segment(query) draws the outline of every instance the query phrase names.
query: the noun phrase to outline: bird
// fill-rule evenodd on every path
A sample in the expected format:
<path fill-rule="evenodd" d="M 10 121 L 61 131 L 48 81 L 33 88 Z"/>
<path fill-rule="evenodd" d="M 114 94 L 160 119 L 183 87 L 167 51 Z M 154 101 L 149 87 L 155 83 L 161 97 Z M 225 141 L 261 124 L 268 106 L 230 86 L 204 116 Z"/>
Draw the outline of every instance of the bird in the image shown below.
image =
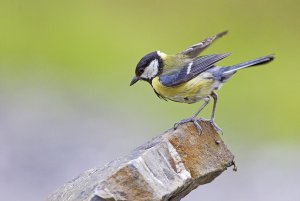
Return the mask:
<path fill-rule="evenodd" d="M 213 100 L 213 107 L 209 122 L 219 131 L 223 133 L 221 129 L 215 122 L 215 114 L 218 98 L 217 91 L 239 70 L 268 63 L 275 58 L 272 54 L 237 64 L 223 67 L 217 66 L 216 64 L 230 55 L 231 53 L 214 54 L 206 55 L 199 55 L 216 40 L 227 34 L 229 31 L 225 31 L 210 37 L 209 37 L 196 44 L 189 47 L 183 51 L 173 55 L 168 55 L 160 50 L 146 54 L 138 63 L 135 69 L 135 75 L 130 83 L 130 87 L 140 80 L 148 82 L 152 87 L 156 95 L 163 100 L 169 100 L 182 103 L 192 104 L 203 100 L 204 102 L 194 115 L 192 117 L 184 119 L 174 124 L 174 130 L 180 125 L 189 122 L 193 122 L 196 128 L 200 132 L 202 132 L 202 128 L 198 122 L 198 114 L 209 104 L 211 97 Z"/>

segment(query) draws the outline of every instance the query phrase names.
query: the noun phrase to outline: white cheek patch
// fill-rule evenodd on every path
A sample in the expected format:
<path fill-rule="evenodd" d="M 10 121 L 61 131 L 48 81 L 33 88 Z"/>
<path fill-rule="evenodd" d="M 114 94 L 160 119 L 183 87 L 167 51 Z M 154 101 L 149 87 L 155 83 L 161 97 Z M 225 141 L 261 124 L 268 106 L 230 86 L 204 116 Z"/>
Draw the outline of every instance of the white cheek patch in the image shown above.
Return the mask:
<path fill-rule="evenodd" d="M 148 78 L 148 79 L 152 78 L 156 76 L 158 72 L 158 68 L 159 64 L 157 59 L 156 59 L 152 61 L 145 69 L 142 75 L 140 76 L 143 78 Z"/>

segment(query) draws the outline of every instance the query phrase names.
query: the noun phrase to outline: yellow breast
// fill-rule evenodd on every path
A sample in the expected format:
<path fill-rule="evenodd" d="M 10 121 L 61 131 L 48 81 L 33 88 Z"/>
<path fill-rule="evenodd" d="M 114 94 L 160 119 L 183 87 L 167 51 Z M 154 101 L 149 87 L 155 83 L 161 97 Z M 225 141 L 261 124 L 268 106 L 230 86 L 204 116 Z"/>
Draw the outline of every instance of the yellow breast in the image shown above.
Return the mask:
<path fill-rule="evenodd" d="M 159 77 L 155 77 L 152 81 L 152 86 L 157 93 L 166 98 L 174 101 L 188 103 L 192 103 L 200 101 L 200 100 L 209 95 L 210 95 L 214 87 L 214 83 L 215 83 L 213 79 L 208 78 L 208 76 L 204 73 L 187 82 L 177 86 L 173 87 L 167 87 L 161 84 L 159 80 Z"/>

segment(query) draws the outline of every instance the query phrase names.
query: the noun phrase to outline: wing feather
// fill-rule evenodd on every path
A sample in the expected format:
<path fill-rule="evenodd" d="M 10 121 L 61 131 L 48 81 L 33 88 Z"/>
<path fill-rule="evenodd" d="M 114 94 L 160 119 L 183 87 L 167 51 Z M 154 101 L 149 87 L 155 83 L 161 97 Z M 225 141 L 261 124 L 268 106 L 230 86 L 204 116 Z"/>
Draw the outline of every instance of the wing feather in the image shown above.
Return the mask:
<path fill-rule="evenodd" d="M 227 54 L 216 54 L 199 57 L 188 63 L 183 66 L 180 70 L 175 73 L 171 74 L 162 74 L 160 77 L 160 82 L 165 86 L 169 87 L 173 87 L 179 85 L 188 81 L 194 78 L 200 74 L 201 73 L 215 66 L 214 65 L 214 64 L 230 55 L 230 53 L 225 53 Z"/>
<path fill-rule="evenodd" d="M 178 54 L 182 54 L 188 56 L 190 58 L 194 58 L 196 57 L 203 51 L 208 47 L 217 39 L 227 34 L 228 32 L 229 31 L 225 31 L 205 39 L 199 43 L 193 45 L 187 49 L 180 53 Z"/>

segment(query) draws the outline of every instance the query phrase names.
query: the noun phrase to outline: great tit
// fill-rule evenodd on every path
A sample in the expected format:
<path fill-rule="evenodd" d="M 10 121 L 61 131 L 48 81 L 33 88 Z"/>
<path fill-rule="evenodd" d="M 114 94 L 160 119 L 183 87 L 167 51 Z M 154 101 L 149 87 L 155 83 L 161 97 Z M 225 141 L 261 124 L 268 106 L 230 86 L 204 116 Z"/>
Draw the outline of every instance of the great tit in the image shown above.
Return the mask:
<path fill-rule="evenodd" d="M 217 90 L 239 70 L 245 68 L 259 65 L 267 63 L 275 58 L 271 55 L 262 57 L 235 65 L 223 67 L 221 68 L 215 65 L 217 62 L 229 56 L 230 53 L 199 56 L 199 54 L 213 43 L 217 39 L 227 34 L 227 30 L 214 36 L 208 38 L 198 43 L 175 55 L 168 55 L 160 51 L 154 51 L 144 56 L 138 63 L 135 70 L 135 76 L 131 81 L 130 86 L 141 80 L 147 81 L 152 87 L 157 96 L 162 99 L 191 104 L 204 99 L 204 102 L 197 112 L 190 118 L 184 119 L 174 125 L 174 130 L 181 124 L 192 121 L 200 133 L 202 130 L 197 120 L 199 114 L 210 101 L 210 96 L 214 100 L 212 112 L 210 120 L 212 124 L 218 131 L 222 131 L 215 122 L 214 118 L 218 97 L 215 91 Z"/>

